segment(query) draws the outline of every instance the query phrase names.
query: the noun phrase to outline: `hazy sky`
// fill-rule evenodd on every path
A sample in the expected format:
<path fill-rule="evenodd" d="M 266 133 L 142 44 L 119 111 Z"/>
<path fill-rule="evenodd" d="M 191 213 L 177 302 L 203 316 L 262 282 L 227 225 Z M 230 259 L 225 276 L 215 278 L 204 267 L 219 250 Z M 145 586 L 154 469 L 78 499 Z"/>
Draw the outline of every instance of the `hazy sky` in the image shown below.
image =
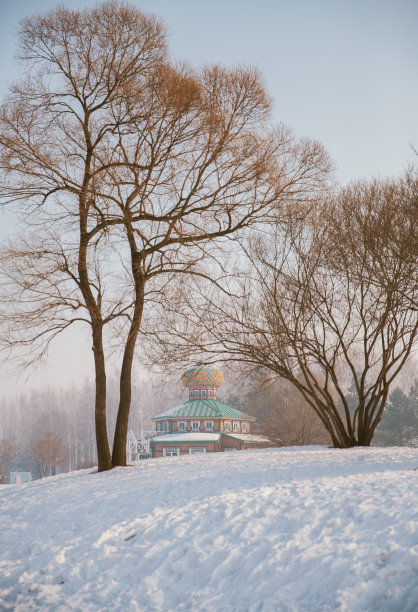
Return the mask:
<path fill-rule="evenodd" d="M 396 175 L 414 158 L 411 145 L 418 149 L 418 0 L 211 0 L 130 0 L 133 4 L 162 18 L 168 29 L 173 59 L 189 61 L 193 64 L 212 63 L 255 65 L 263 72 L 267 88 L 274 99 L 273 119 L 293 128 L 297 135 L 321 140 L 336 164 L 339 179 L 344 182 L 364 177 Z M 44 12 L 58 4 L 53 0 L 0 0 L 0 94 L 4 94 L 8 83 L 15 78 L 18 70 L 14 59 L 15 47 L 15 30 L 20 19 L 35 12 Z M 76 349 L 72 342 L 63 356 L 64 341 L 53 353 L 50 367 L 44 376 L 65 383 L 69 367 L 76 378 L 87 363 L 75 355 Z M 11 218 L 0 212 L 0 237 L 7 235 L 12 225 Z M 76 8 L 95 5 L 95 1 L 64 0 L 65 7 Z M 7 386 L 3 370 L 0 380 L 0 396 Z"/>

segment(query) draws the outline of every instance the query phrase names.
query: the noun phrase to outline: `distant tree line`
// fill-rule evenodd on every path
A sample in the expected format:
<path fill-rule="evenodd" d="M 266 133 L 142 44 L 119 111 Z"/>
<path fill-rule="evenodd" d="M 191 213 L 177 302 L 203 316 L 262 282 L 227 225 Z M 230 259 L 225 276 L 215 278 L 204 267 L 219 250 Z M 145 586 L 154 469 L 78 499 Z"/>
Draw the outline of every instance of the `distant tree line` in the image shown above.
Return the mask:
<path fill-rule="evenodd" d="M 79 387 L 73 386 L 64 390 L 50 388 L 19 395 L 6 400 L 0 398 L 0 482 L 8 482 L 10 470 L 31 471 L 34 478 L 74 470 L 97 466 L 94 416 L 91 407 L 94 402 L 94 384 L 86 381 Z M 133 385 L 133 407 L 129 425 L 138 437 L 142 430 L 148 431 L 154 429 L 151 420 L 152 416 L 169 408 L 179 400 L 182 389 L 175 380 L 165 380 L 151 375 L 145 380 L 137 379 Z M 118 391 L 117 379 L 110 377 L 108 382 L 109 412 L 108 424 L 110 436 L 114 430 L 117 416 Z"/>

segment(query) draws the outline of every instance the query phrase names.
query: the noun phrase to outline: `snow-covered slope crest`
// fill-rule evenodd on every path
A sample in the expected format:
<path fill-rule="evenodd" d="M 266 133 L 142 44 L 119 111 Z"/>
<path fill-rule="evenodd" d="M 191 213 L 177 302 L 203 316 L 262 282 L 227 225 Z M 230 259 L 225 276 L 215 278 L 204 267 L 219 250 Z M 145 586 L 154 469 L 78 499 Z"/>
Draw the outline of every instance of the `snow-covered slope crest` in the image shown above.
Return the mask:
<path fill-rule="evenodd" d="M 412 612 L 418 609 L 418 449 L 356 449 L 344 451 L 313 448 L 279 449 L 148 460 L 136 466 L 100 474 L 83 471 L 21 485 L 0 486 L 0 610 L 82 611 L 279 611 Z"/>

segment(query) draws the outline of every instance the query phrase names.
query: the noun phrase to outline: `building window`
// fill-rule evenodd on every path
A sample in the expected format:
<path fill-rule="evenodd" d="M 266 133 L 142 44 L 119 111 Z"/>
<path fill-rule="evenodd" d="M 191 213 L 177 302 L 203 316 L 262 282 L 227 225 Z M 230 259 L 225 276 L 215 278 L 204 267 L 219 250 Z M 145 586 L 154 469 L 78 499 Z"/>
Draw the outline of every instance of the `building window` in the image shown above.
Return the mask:
<path fill-rule="evenodd" d="M 199 390 L 194 390 L 193 393 L 194 397 L 199 397 Z"/>
<path fill-rule="evenodd" d="M 166 457 L 179 456 L 180 454 L 180 448 L 176 447 L 163 447 L 163 456 Z"/>
<path fill-rule="evenodd" d="M 207 450 L 206 447 L 198 446 L 200 447 L 189 447 L 189 454 L 205 454 Z"/>
<path fill-rule="evenodd" d="M 186 421 L 178 421 L 177 423 L 177 427 L 178 431 L 186 431 Z"/>
<path fill-rule="evenodd" d="M 208 431 L 212 431 L 213 429 L 213 421 L 206 421 L 204 422 L 205 430 Z"/>
<path fill-rule="evenodd" d="M 231 422 L 229 421 L 224 421 L 224 431 L 226 432 L 230 432 L 231 430 Z"/>
<path fill-rule="evenodd" d="M 164 430 L 165 432 L 169 432 L 170 430 L 170 423 L 169 421 L 165 421 L 164 424 Z"/>
<path fill-rule="evenodd" d="M 243 422 L 241 424 L 241 432 L 246 433 L 247 431 L 247 423 Z"/>
<path fill-rule="evenodd" d="M 238 432 L 239 430 L 239 423 L 236 421 L 234 421 L 233 424 L 233 432 Z"/>
<path fill-rule="evenodd" d="M 162 430 L 162 424 L 161 422 L 157 422 L 156 425 L 156 430 L 157 432 L 161 432 Z"/>
<path fill-rule="evenodd" d="M 201 389 L 200 394 L 202 398 L 206 398 L 207 393 L 206 389 Z"/>
<path fill-rule="evenodd" d="M 191 425 L 192 427 L 192 431 L 199 431 L 200 429 L 200 422 L 198 421 L 192 421 Z"/>

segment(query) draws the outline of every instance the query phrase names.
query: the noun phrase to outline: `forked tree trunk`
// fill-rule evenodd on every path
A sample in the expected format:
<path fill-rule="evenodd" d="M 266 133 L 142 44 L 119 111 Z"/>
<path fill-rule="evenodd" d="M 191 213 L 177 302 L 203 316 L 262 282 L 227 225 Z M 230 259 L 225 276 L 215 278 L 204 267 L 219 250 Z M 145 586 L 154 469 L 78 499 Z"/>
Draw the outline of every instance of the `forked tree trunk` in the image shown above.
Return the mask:
<path fill-rule="evenodd" d="M 334 448 L 352 448 L 360 446 L 368 447 L 371 443 L 376 429 L 380 421 L 386 401 L 388 393 L 386 392 L 380 406 L 377 416 L 369 423 L 362 419 L 356 432 L 351 435 L 349 435 L 344 426 L 330 426 L 329 424 L 323 422 L 325 428 L 331 436 L 332 442 Z M 372 415 L 376 414 L 374 409 Z M 338 410 L 336 406 L 334 410 Z M 332 428 L 336 427 L 336 431 Z"/>
<path fill-rule="evenodd" d="M 326 422 L 322 421 L 325 428 L 327 430 L 331 437 L 333 447 L 342 449 L 347 448 L 352 448 L 360 446 L 369 446 L 373 437 L 374 429 L 370 431 L 370 429 L 354 432 L 350 435 L 346 428 L 343 424 Z M 334 410 L 336 411 L 339 409 L 335 405 Z"/>

